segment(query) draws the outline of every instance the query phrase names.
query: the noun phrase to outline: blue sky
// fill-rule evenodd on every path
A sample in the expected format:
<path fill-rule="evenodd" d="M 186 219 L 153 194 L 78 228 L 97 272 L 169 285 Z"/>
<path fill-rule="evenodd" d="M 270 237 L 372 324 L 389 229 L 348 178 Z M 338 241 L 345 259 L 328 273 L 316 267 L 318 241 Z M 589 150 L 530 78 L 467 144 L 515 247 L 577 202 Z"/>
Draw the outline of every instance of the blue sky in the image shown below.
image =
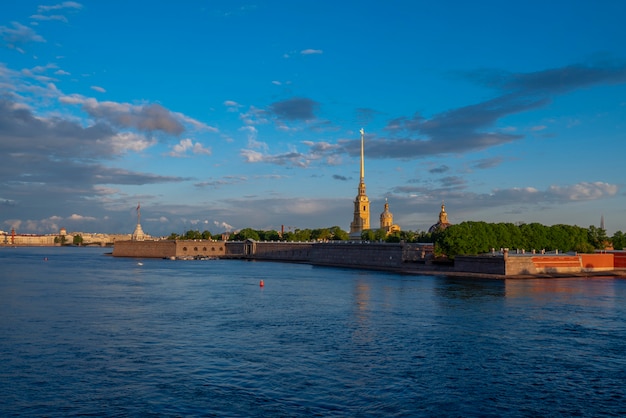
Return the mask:
<path fill-rule="evenodd" d="M 349 227 L 359 179 L 359 128 L 365 129 L 365 179 L 375 227 L 387 198 L 396 223 L 404 230 L 425 230 L 436 221 L 443 200 L 452 223 L 470 221 L 597 225 L 603 215 L 608 234 L 626 230 L 626 197 L 624 161 L 626 144 L 626 1 L 388 1 L 117 1 L 49 2 L 23 0 L 0 5 L 0 231 L 15 227 L 18 233 L 54 233 L 64 226 L 68 231 L 130 233 L 134 229 L 137 205 L 140 201 L 143 231 L 156 236 L 193 229 L 215 233 L 249 227 L 257 229 Z"/>

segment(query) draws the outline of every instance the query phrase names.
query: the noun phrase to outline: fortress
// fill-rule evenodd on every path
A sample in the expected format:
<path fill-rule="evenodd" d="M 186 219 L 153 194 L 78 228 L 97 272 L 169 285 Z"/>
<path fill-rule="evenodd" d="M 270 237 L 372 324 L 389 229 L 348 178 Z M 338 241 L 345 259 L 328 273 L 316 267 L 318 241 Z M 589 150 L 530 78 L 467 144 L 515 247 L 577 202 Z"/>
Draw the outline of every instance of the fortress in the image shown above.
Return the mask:
<path fill-rule="evenodd" d="M 260 242 L 251 240 L 241 241 L 176 240 L 155 241 L 116 241 L 112 256 L 125 257 L 184 259 L 212 258 L 305 263 L 315 265 L 379 270 L 418 275 L 444 275 L 499 278 L 516 277 L 546 277 L 564 275 L 613 275 L 626 276 L 626 251 L 617 251 L 595 254 L 540 254 L 502 252 L 477 256 L 457 256 L 453 262 L 442 262 L 433 257 L 432 244 L 380 243 L 344 241 L 328 242 Z"/>
<path fill-rule="evenodd" d="M 305 263 L 316 265 L 382 270 L 408 274 L 426 274 L 488 277 L 493 278 L 571 275 L 626 275 L 626 252 L 618 251 L 599 254 L 543 254 L 509 253 L 508 249 L 501 252 L 478 256 L 457 256 L 454 261 L 441 261 L 434 257 L 432 244 L 391 243 L 361 241 L 362 231 L 370 229 L 370 202 L 366 192 L 364 177 L 364 130 L 361 129 L 360 175 L 357 195 L 354 201 L 353 219 L 350 225 L 350 241 L 312 242 L 221 241 L 205 240 L 152 240 L 143 232 L 140 222 L 140 205 L 137 206 L 137 226 L 130 240 L 116 241 L 112 255 L 116 257 L 166 258 L 171 259 L 201 259 L 212 258 Z M 388 234 L 401 230 L 394 222 L 386 200 L 384 209 L 380 216 L 380 228 Z M 438 222 L 430 227 L 429 233 L 451 226 L 443 202 Z"/>

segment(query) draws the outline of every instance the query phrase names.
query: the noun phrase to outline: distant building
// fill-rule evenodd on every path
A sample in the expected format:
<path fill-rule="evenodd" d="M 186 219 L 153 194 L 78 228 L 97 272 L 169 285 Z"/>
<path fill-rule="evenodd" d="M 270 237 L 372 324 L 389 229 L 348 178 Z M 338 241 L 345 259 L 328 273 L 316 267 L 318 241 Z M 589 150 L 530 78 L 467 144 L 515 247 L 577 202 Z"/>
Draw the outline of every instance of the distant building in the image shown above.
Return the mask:
<path fill-rule="evenodd" d="M 361 137 L 361 146 L 360 169 L 360 179 L 358 189 L 358 193 L 354 201 L 354 213 L 353 220 L 350 225 L 350 233 L 349 235 L 351 239 L 361 239 L 361 235 L 362 231 L 370 229 L 370 203 L 366 193 L 366 187 L 364 181 L 364 130 L 360 129 Z"/>
<path fill-rule="evenodd" d="M 400 231 L 399 225 L 393 224 L 393 214 L 389 210 L 389 205 L 386 199 L 384 209 L 380 216 L 380 229 L 385 230 L 388 235 Z"/>
<path fill-rule="evenodd" d="M 439 221 L 435 224 L 430 227 L 428 231 L 430 233 L 435 232 L 439 230 L 443 230 L 450 226 L 451 224 L 449 223 L 447 214 L 445 210 L 445 206 L 442 202 L 441 209 L 439 216 Z"/>

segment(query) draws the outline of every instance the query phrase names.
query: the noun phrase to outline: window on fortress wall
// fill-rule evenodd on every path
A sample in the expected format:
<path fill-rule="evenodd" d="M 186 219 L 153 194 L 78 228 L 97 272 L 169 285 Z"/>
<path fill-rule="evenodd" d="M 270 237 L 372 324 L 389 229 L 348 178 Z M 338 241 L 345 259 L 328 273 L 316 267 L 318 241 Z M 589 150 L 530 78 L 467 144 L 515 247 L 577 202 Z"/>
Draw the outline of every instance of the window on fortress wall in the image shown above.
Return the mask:
<path fill-rule="evenodd" d="M 215 251 L 215 247 L 213 247 L 212 246 L 211 251 Z"/>
<path fill-rule="evenodd" d="M 221 247 L 219 249 L 221 252 L 223 248 Z"/>
<path fill-rule="evenodd" d="M 205 247 L 203 247 L 203 251 L 206 251 L 208 249 Z"/>
<path fill-rule="evenodd" d="M 183 247 L 183 251 L 187 251 L 187 247 Z"/>
<path fill-rule="evenodd" d="M 198 248 L 196 247 L 194 247 L 194 251 L 198 251 Z"/>

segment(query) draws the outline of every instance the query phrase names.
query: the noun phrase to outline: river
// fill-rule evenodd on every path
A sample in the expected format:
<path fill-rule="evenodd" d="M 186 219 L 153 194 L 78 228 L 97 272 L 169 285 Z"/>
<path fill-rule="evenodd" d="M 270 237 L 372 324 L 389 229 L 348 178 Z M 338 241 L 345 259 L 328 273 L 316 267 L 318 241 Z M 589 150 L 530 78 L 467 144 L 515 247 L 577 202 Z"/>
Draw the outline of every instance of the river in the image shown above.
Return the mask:
<path fill-rule="evenodd" d="M 102 248 L 4 248 L 0 249 L 0 416 L 292 416 L 482 416 L 622 416 L 626 414 L 626 279 L 594 278 L 499 280 L 403 275 L 372 271 L 317 267 L 308 265 L 234 260 L 183 261 L 113 258 Z"/>

